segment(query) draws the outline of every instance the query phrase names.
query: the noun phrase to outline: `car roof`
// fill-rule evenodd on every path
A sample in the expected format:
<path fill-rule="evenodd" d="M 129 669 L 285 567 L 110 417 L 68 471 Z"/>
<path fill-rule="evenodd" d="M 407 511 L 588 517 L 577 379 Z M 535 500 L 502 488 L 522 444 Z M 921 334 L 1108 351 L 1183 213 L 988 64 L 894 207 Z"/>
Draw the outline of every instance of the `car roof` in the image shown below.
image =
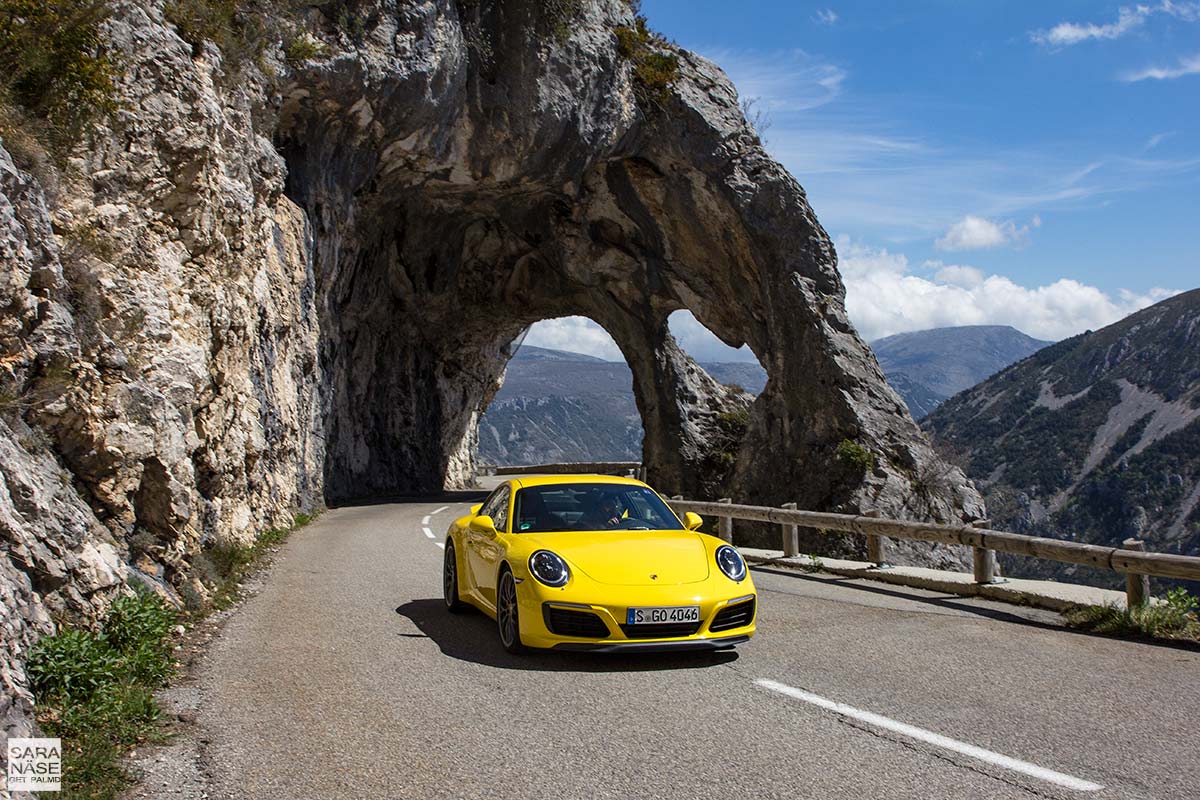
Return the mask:
<path fill-rule="evenodd" d="M 618 485 L 647 486 L 642 482 L 633 478 L 620 476 L 589 474 L 566 474 L 562 475 L 537 475 L 515 478 L 508 482 L 516 489 L 538 486 L 580 483 L 613 484 Z"/>

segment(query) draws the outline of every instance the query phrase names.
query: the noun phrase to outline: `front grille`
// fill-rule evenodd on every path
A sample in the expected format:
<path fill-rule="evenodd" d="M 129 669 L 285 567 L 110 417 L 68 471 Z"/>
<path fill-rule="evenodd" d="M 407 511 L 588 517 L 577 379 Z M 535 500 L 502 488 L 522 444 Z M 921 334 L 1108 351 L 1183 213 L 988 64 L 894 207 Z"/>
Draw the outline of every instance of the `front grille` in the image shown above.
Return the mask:
<path fill-rule="evenodd" d="M 607 638 L 611 635 L 608 627 L 602 619 L 592 612 L 562 608 L 544 604 L 543 609 L 544 620 L 548 629 L 555 635 L 589 638 Z"/>
<path fill-rule="evenodd" d="M 680 637 L 693 635 L 699 629 L 699 622 L 688 622 L 686 623 L 673 623 L 630 625 L 623 624 L 620 626 L 626 637 L 631 639 L 648 638 L 661 638 Z"/>
<path fill-rule="evenodd" d="M 709 627 L 709 632 L 717 632 L 742 627 L 750 624 L 754 619 L 756 599 L 751 600 L 727 606 L 717 613 Z"/>

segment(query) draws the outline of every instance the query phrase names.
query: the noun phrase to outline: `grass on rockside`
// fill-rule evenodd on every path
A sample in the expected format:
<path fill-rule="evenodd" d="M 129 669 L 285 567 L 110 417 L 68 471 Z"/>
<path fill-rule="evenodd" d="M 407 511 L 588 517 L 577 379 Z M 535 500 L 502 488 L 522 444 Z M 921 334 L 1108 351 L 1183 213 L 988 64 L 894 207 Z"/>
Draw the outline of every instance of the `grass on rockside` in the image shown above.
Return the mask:
<path fill-rule="evenodd" d="M 1167 592 L 1165 599 L 1142 606 L 1130 608 L 1114 604 L 1098 606 L 1081 606 L 1067 611 L 1064 615 L 1069 625 L 1086 631 L 1120 636 L 1196 641 L 1200 643 L 1200 619 L 1197 615 L 1200 599 L 1191 595 L 1184 588 L 1176 588 Z"/>
<path fill-rule="evenodd" d="M 242 581 L 267 551 L 285 541 L 291 532 L 312 522 L 320 513 L 296 513 L 291 527 L 271 529 L 262 533 L 250 544 L 219 544 L 202 551 L 214 574 L 215 584 L 210 600 L 213 610 L 223 610 L 229 608 L 240 596 L 239 590 Z"/>
<path fill-rule="evenodd" d="M 150 590 L 138 587 L 132 595 L 116 599 L 96 631 L 63 625 L 57 633 L 39 640 L 30 651 L 26 666 L 35 700 L 37 721 L 44 735 L 62 739 L 63 800 L 113 800 L 132 783 L 121 762 L 128 750 L 144 743 L 163 742 L 167 737 L 159 723 L 161 710 L 154 692 L 166 685 L 175 672 L 174 647 L 181 614 Z M 280 544 L 290 532 L 314 520 L 315 514 L 297 514 L 291 527 L 265 531 L 252 544 L 211 548 L 204 553 L 217 574 L 217 583 L 210 608 L 225 609 L 237 599 L 239 583 L 268 549 Z"/>
<path fill-rule="evenodd" d="M 178 613 L 161 598 L 144 589 L 116 600 L 97 631 L 63 626 L 58 633 L 40 640 L 31 649 L 26 666 L 37 704 L 37 721 L 45 735 L 62 739 L 62 798 L 116 798 L 130 781 L 121 765 L 121 757 L 130 747 L 164 738 L 157 723 L 161 712 L 153 692 L 164 685 L 174 672 L 173 646 Z"/>

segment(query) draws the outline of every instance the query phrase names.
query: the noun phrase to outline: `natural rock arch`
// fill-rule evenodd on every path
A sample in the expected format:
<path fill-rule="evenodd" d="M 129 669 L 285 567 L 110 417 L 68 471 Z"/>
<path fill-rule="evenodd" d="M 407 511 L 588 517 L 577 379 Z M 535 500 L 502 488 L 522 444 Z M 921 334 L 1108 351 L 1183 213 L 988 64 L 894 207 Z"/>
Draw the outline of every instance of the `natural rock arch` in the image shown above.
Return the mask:
<path fill-rule="evenodd" d="M 704 426 L 691 423 L 710 412 L 714 384 L 677 348 L 666 329 L 667 315 L 684 307 L 731 346 L 749 345 L 771 377 L 755 406 L 733 484 L 740 500 L 830 508 L 873 507 L 949 520 L 979 511 L 976 494 L 959 476 L 936 487 L 921 487 L 919 475 L 937 461 L 846 317 L 834 249 L 794 179 L 767 155 L 739 111 L 735 90 L 715 65 L 681 50 L 681 73 L 664 105 L 640 104 L 609 27 L 628 12 L 618 3 L 585 4 L 577 31 L 558 47 L 543 42 L 544 13 L 536 2 L 429 4 L 378 20 L 386 30 L 372 40 L 398 42 L 393 50 L 370 49 L 299 72 L 284 95 L 276 141 L 288 164 L 288 193 L 312 221 L 326 393 L 325 496 L 428 490 L 461 483 L 472 473 L 473 422 L 493 394 L 507 358 L 506 345 L 526 324 L 550 316 L 584 313 L 612 332 L 630 364 L 646 429 L 645 456 L 652 480 L 670 492 L 695 490 Z M 869 468 L 835 459 L 842 441 L 870 452 Z"/>
<path fill-rule="evenodd" d="M 21 659 L 55 616 L 94 619 L 132 579 L 199 604 L 207 591 L 196 562 L 209 547 L 245 542 L 333 499 L 435 490 L 463 484 L 472 474 L 474 418 L 494 390 L 512 336 L 534 319 L 574 312 L 592 316 L 613 332 L 633 370 L 647 434 L 645 456 L 653 482 L 668 492 L 703 493 L 705 426 L 727 397 L 677 348 L 665 326 L 670 311 L 686 308 L 729 345 L 748 344 L 771 377 L 751 411 L 729 492 L 740 500 L 830 510 L 878 509 L 887 515 L 955 520 L 982 515 L 978 496 L 959 471 L 939 462 L 846 317 L 834 250 L 796 181 L 768 156 L 740 113 L 735 90 L 715 64 L 680 50 L 678 76 L 662 98 L 637 92 L 613 29 L 633 22 L 622 0 L 543 3 L 536 0 L 344 0 L 268 9 L 243 32 L 272 31 L 255 59 L 176 26 L 163 0 L 112 4 L 101 38 L 117 62 L 112 108 L 68 154 L 72 169 L 57 175 L 44 159 L 0 153 L 0 540 L 0 586 L 7 634 L 0 649 L 0 724 L 14 733 L 30 730 L 30 697 Z M 923 564 L 955 563 L 959 554 L 915 544 L 907 555 Z M 300 34 L 321 40 L 297 51 L 283 45 Z"/>

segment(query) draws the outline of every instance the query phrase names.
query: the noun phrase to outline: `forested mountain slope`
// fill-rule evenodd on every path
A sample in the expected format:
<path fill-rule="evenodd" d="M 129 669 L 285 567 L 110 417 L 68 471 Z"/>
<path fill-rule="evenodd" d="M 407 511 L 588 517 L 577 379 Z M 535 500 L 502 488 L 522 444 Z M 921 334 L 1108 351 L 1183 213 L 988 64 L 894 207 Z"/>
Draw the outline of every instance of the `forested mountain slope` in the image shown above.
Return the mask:
<path fill-rule="evenodd" d="M 1143 538 L 1151 550 L 1200 554 L 1200 290 L 1193 290 L 1151 306 L 1099 331 L 1082 334 L 1042 350 L 950 400 L 925 419 L 924 426 L 944 450 L 951 452 L 985 493 L 992 527 L 1114 546 L 1129 536 Z M 1045 562 L 1014 567 L 1060 577 L 1083 577 L 1076 568 Z M 1087 577 L 1115 582 L 1120 577 L 1106 573 Z"/>

